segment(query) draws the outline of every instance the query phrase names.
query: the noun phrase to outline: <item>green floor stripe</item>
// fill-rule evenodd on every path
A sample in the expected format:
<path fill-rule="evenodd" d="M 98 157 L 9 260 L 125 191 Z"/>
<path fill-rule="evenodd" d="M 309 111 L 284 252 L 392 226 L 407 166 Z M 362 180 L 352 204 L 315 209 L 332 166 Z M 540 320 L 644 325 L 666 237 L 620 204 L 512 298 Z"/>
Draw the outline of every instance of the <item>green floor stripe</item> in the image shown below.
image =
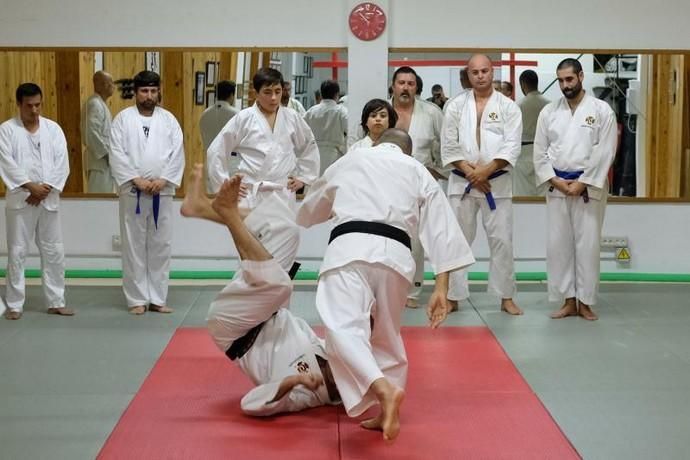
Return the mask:
<path fill-rule="evenodd" d="M 662 283 L 667 282 L 690 283 L 690 274 L 656 273 L 620 273 L 601 273 L 600 281 L 617 282 L 653 282 Z M 235 271 L 199 271 L 173 271 L 169 274 L 171 279 L 180 280 L 231 279 Z M 117 279 L 122 277 L 122 270 L 66 270 L 66 278 L 111 279 Z M 515 277 L 519 281 L 546 281 L 546 272 L 518 272 Z M 296 276 L 295 280 L 313 281 L 318 279 L 318 271 L 299 271 Z M 488 281 L 488 272 L 469 272 L 470 281 Z M 30 278 L 40 278 L 40 270 L 34 269 L 25 270 L 25 277 Z M 434 280 L 433 272 L 425 272 L 424 280 Z M 0 276 L 5 277 L 6 270 L 0 269 Z"/>

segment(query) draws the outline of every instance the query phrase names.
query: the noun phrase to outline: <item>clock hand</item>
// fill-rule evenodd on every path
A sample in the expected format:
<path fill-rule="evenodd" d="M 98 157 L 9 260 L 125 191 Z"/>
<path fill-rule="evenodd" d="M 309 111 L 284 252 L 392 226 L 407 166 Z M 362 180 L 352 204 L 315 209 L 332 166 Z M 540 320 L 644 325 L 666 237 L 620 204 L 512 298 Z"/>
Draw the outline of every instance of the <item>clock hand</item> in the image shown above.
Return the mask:
<path fill-rule="evenodd" d="M 359 15 L 368 25 L 370 22 L 370 21 L 363 13 L 359 13 Z"/>

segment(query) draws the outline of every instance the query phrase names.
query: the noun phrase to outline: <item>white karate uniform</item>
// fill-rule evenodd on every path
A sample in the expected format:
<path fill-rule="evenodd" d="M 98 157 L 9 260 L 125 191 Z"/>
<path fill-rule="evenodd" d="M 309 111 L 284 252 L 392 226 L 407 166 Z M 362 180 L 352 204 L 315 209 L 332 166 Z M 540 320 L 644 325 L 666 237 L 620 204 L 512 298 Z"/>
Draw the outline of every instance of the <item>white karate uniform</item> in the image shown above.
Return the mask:
<path fill-rule="evenodd" d="M 82 112 L 81 128 L 84 143 L 86 147 L 87 171 L 87 192 L 92 193 L 115 193 L 115 184 L 111 174 L 109 162 L 112 118 L 109 108 L 100 95 L 94 94 L 87 101 Z"/>
<path fill-rule="evenodd" d="M 286 107 L 291 109 L 295 111 L 300 117 L 305 117 L 303 116 L 307 113 L 304 107 L 301 102 L 294 98 L 290 98 Z"/>
<path fill-rule="evenodd" d="M 448 171 L 443 168 L 440 152 L 440 139 L 443 123 L 443 112 L 437 105 L 418 98 L 415 101 L 408 133 L 412 139 L 413 149 L 412 156 L 425 166 L 447 177 Z M 422 293 L 424 276 L 424 251 L 418 239 L 412 238 L 412 254 L 415 261 L 416 269 L 413 284 L 408 294 L 408 298 L 418 300 Z"/>
<path fill-rule="evenodd" d="M 6 198 L 7 238 L 8 255 L 6 300 L 8 308 L 15 311 L 22 311 L 25 299 L 25 288 L 24 265 L 30 242 L 34 237 L 41 256 L 42 285 L 48 308 L 61 308 L 65 306 L 64 293 L 64 251 L 59 214 L 60 195 L 69 174 L 68 152 L 64 133 L 58 124 L 42 116 L 39 120 L 39 131 L 32 136 L 25 128 L 19 117 L 8 120 L 0 125 L 0 173 L 7 188 Z M 20 186 L 29 182 L 48 184 L 53 188 L 38 206 L 27 205 L 26 199 L 31 195 L 29 191 Z"/>
<path fill-rule="evenodd" d="M 355 142 L 352 145 L 348 150 L 348 152 L 363 148 L 368 148 L 373 146 L 373 141 L 369 135 L 366 135 L 366 136 Z"/>
<path fill-rule="evenodd" d="M 311 129 L 317 144 L 320 156 L 320 175 L 332 164 L 346 152 L 346 136 L 348 125 L 348 113 L 346 107 L 331 99 L 325 99 L 320 103 L 311 107 L 304 116 L 305 121 Z"/>
<path fill-rule="evenodd" d="M 317 309 L 326 328 L 326 348 L 331 368 L 348 415 L 357 417 L 375 402 L 375 397 L 366 394 L 373 381 L 385 377 L 400 387 L 406 386 L 407 360 L 400 332 L 401 313 L 405 303 L 406 293 L 414 277 L 415 265 L 409 249 L 398 241 L 374 234 L 348 233 L 335 238 L 327 247 L 321 267 L 316 297 Z M 358 220 L 384 223 L 405 231 L 412 238 L 418 236 L 427 252 L 436 273 L 454 270 L 473 263 L 474 259 L 441 189 L 426 168 L 392 144 L 385 143 L 374 147 L 351 151 L 328 169 L 314 185 L 297 212 L 297 223 L 307 227 L 331 219 L 335 225 Z M 373 332 L 369 320 L 373 317 Z"/>
<path fill-rule="evenodd" d="M 240 159 L 238 171 L 244 175 L 243 181 L 253 186 L 246 197 L 241 200 L 240 206 L 252 209 L 262 200 L 259 188 L 271 186 L 275 189 L 280 189 L 286 201 L 294 204 L 294 194 L 286 188 L 288 177 L 293 177 L 309 185 L 319 176 L 319 152 L 311 130 L 302 117 L 298 116 L 295 111 L 279 108 L 272 131 L 266 118 L 256 104 L 251 107 L 244 109 L 227 124 L 211 144 L 207 152 L 209 181 L 215 193 L 230 175 L 231 152 L 236 152 Z"/>
<path fill-rule="evenodd" d="M 490 211 L 486 196 L 474 188 L 463 198 L 468 181 L 455 174 L 450 174 L 448 188 L 449 200 L 467 240 L 471 245 L 476 235 L 477 212 L 481 210 L 482 220 L 490 248 L 490 261 L 488 291 L 502 298 L 512 298 L 516 290 L 515 284 L 512 236 L 512 182 L 511 171 L 520 153 L 522 125 L 521 112 L 513 101 L 495 90 L 484 107 L 480 127 L 480 145 L 478 145 L 476 134 L 477 121 L 476 104 L 473 91 L 468 91 L 449 101 L 446 105 L 442 143 L 443 164 L 452 167 L 453 162 L 463 160 L 482 165 L 501 158 L 509 163 L 504 169 L 509 172 L 491 181 L 491 190 L 497 208 Z M 469 297 L 467 270 L 451 274 L 450 280 L 449 299 L 459 301 Z"/>
<path fill-rule="evenodd" d="M 614 160 L 617 147 L 617 125 L 615 115 L 606 103 L 586 94 L 573 114 L 564 96 L 548 105 L 542 110 L 538 120 L 534 148 L 534 164 L 538 186 L 548 186 L 548 181 L 555 176 L 554 168 L 563 171 L 584 171 L 577 181 L 587 184 L 589 202 L 585 203 L 582 197 L 567 197 L 555 188 L 546 192 L 548 232 L 547 241 L 547 264 L 549 299 L 555 301 L 575 297 L 587 305 L 595 305 L 598 295 L 600 264 L 600 238 L 608 192 L 607 179 L 608 172 Z"/>
<path fill-rule="evenodd" d="M 321 377 L 316 355 L 326 358 L 323 341 L 317 336 L 304 320 L 293 315 L 287 308 L 292 290 L 292 283 L 287 273 L 295 258 L 299 241 L 299 230 L 294 221 L 294 213 L 287 205 L 279 194 L 270 194 L 244 219 L 248 229 L 275 258 L 267 261 L 240 261 L 240 268 L 231 282 L 218 296 L 210 306 L 207 322 L 210 334 L 222 352 L 226 352 L 235 340 L 243 336 L 260 323 L 266 322 L 250 348 L 237 362 L 241 369 L 257 386 L 244 396 L 241 402 L 242 411 L 250 415 L 265 416 L 283 412 L 292 412 L 327 404 L 336 404 L 340 401 L 331 401 L 325 386 L 321 386 L 314 392 L 301 385 L 296 386 L 279 400 L 272 402 L 283 379 L 289 376 L 308 371 Z"/>
<path fill-rule="evenodd" d="M 239 113 L 239 110 L 226 101 L 217 101 L 213 106 L 206 109 L 202 114 L 199 121 L 199 125 L 205 153 L 212 142 L 222 129 L 233 117 Z M 240 160 L 235 156 L 230 159 L 229 171 L 235 171 Z M 214 191 L 208 178 L 206 180 L 208 193 L 213 193 Z"/>
<path fill-rule="evenodd" d="M 536 185 L 536 179 L 534 171 L 533 152 L 533 143 L 535 135 L 538 116 L 541 111 L 550 101 L 542 96 L 540 92 L 535 90 L 527 94 L 518 104 L 522 114 L 523 129 L 522 136 L 522 144 L 521 153 L 516 163 L 513 173 L 513 195 L 518 196 L 538 196 L 538 191 Z"/>
<path fill-rule="evenodd" d="M 119 189 L 120 228 L 122 243 L 123 277 L 123 290 L 129 307 L 149 304 L 166 305 L 170 262 L 173 218 L 173 197 L 175 190 L 181 183 L 185 161 L 182 130 L 174 115 L 160 107 L 156 107 L 152 117 L 142 117 L 135 105 L 121 111 L 114 119 L 111 137 L 111 169 Z M 137 190 L 132 181 L 136 177 L 147 179 L 165 179 L 168 184 L 160 191 L 160 203 L 157 228 L 154 221 L 153 197 L 143 192 L 137 198 Z M 145 123 L 150 123 L 147 137 L 145 133 Z"/>

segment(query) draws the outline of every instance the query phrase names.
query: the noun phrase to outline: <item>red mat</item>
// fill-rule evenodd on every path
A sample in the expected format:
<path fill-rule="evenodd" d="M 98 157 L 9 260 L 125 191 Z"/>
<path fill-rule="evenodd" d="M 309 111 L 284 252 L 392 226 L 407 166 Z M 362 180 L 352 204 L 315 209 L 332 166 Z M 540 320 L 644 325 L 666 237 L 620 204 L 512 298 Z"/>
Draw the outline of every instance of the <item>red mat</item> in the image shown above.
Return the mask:
<path fill-rule="evenodd" d="M 219 352 L 204 329 L 179 329 L 117 425 L 99 455 L 99 459 L 301 459 L 415 459 L 572 459 L 580 458 L 512 364 L 488 329 L 481 327 L 448 328 L 433 331 L 427 328 L 405 328 L 403 333 L 410 362 L 410 374 L 401 417 L 402 433 L 394 445 L 384 445 L 380 433 L 363 430 L 339 408 L 320 408 L 286 416 L 258 419 L 242 415 L 239 405 L 241 397 L 252 387 L 250 381 Z"/>

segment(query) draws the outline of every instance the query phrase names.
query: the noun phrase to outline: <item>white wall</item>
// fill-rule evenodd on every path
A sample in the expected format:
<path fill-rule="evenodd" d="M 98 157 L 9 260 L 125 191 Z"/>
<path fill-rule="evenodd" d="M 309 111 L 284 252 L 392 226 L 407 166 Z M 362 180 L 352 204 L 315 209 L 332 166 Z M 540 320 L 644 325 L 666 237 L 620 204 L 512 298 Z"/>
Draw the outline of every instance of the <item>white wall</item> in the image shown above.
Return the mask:
<path fill-rule="evenodd" d="M 674 273 L 690 273 L 690 240 L 687 236 L 690 225 L 690 204 L 609 204 L 604 227 L 604 235 L 628 237 L 633 260 L 629 267 L 620 267 L 610 260 L 612 254 L 603 252 L 602 272 Z M 119 253 L 112 250 L 112 235 L 118 234 L 118 208 L 116 200 L 95 200 L 63 199 L 61 205 L 62 226 L 68 269 L 120 269 Z M 231 270 L 237 263 L 226 258 L 236 258 L 236 252 L 230 240 L 227 230 L 220 226 L 203 221 L 183 218 L 176 211 L 173 245 L 173 270 Z M 514 241 L 517 271 L 545 271 L 545 206 L 541 203 L 517 203 L 514 207 Z M 298 258 L 306 270 L 317 270 L 328 239 L 330 227 L 322 226 L 302 231 L 302 240 Z M 487 271 L 488 248 L 483 234 L 480 230 L 473 249 L 480 261 L 472 271 Z M 6 245 L 5 226 L 0 224 L 0 266 L 6 266 Z M 38 268 L 37 252 L 34 246 L 27 268 Z M 0 203 L 0 215 L 4 216 L 4 199 Z M 177 209 L 181 203 L 178 199 L 175 203 Z"/>
<path fill-rule="evenodd" d="M 67 2 L 48 0 L 4 1 L 0 21 L 0 46 L 96 47 L 113 46 L 169 47 L 182 46 L 211 47 L 235 46 L 250 47 L 344 47 L 348 45 L 347 16 L 354 3 L 348 0 L 313 1 L 307 0 L 249 2 L 241 1 L 197 0 L 193 2 L 178 0 L 152 0 L 143 4 L 137 0 L 74 0 Z M 448 47 L 513 49 L 684 49 L 690 45 L 690 28 L 686 27 L 690 6 L 686 0 L 666 0 L 662 2 L 632 2 L 628 0 L 582 0 L 578 2 L 559 0 L 532 0 L 519 9 L 512 0 L 481 2 L 434 0 L 396 0 L 390 4 L 388 45 L 392 47 Z"/>
<path fill-rule="evenodd" d="M 690 28 L 686 25 L 690 7 L 688 0 L 656 2 L 535 0 L 518 9 L 511 0 L 496 0 L 484 3 L 440 0 L 386 0 L 377 2 L 388 12 L 388 26 L 382 37 L 367 44 L 353 38 L 347 29 L 347 15 L 358 0 L 317 1 L 311 0 L 244 2 L 153 0 L 144 5 L 135 0 L 77 0 L 66 2 L 35 0 L 28 2 L 5 2 L 0 20 L 0 47 L 131 47 L 294 47 L 348 47 L 350 112 L 358 114 L 367 98 L 385 93 L 388 83 L 386 59 L 389 48 L 543 49 L 690 49 Z M 610 205 L 604 233 L 630 237 L 633 261 L 629 270 L 643 272 L 690 273 L 690 242 L 686 235 L 690 226 L 690 204 Z M 62 214 L 69 268 L 118 268 L 120 259 L 110 249 L 110 237 L 117 232 L 117 202 L 100 200 L 63 200 Z M 225 262 L 213 259 L 232 254 L 225 231 L 200 222 L 179 220 L 173 243 L 174 269 L 228 268 Z M 519 270 L 543 270 L 544 242 L 544 205 L 519 203 L 515 208 L 515 244 Z M 317 228 L 305 235 L 300 257 L 316 265 L 325 245 L 327 230 Z M 488 254 L 481 236 L 475 251 L 480 258 Z M 5 251 L 4 226 L 0 226 L 0 247 Z M 604 264 L 604 272 L 617 269 Z M 205 235 L 200 245 L 199 234 Z"/>

